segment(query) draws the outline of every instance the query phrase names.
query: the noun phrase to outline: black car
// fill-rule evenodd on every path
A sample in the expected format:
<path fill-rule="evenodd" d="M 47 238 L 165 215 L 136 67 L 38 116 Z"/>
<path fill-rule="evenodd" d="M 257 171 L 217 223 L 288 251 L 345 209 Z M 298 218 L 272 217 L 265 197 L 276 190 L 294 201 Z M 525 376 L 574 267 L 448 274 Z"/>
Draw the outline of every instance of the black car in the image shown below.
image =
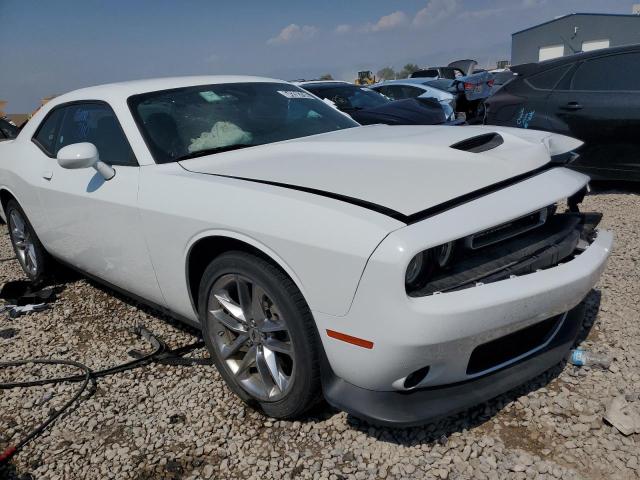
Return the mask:
<path fill-rule="evenodd" d="M 393 101 L 381 94 L 367 88 L 343 82 L 307 82 L 298 85 L 322 99 L 330 100 L 338 109 L 347 114 L 362 125 L 378 124 L 399 125 L 433 125 L 447 123 L 446 115 L 440 103 L 434 99 L 409 99 Z"/>
<path fill-rule="evenodd" d="M 19 128 L 14 125 L 4 118 L 0 118 L 0 141 L 15 138 L 19 132 Z"/>
<path fill-rule="evenodd" d="M 485 102 L 487 109 L 485 123 L 489 124 L 551 131 L 571 136 L 583 141 L 584 145 L 577 151 L 581 155 L 570 165 L 596 179 L 627 180 L 640 181 L 640 63 L 640 45 L 632 45 L 577 54 L 547 61 L 510 67 L 518 75 Z"/>

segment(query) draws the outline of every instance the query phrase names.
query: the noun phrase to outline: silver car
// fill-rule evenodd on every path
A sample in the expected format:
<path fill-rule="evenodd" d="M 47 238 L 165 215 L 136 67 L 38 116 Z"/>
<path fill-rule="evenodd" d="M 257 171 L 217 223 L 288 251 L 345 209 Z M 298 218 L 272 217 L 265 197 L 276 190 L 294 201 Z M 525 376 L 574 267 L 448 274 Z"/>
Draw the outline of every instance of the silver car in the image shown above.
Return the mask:
<path fill-rule="evenodd" d="M 394 100 L 399 100 L 411 98 L 434 98 L 441 103 L 449 121 L 455 120 L 456 102 L 456 97 L 452 94 L 440 89 L 430 86 L 424 82 L 428 79 L 420 78 L 412 79 L 408 79 L 384 81 L 368 87 Z"/>

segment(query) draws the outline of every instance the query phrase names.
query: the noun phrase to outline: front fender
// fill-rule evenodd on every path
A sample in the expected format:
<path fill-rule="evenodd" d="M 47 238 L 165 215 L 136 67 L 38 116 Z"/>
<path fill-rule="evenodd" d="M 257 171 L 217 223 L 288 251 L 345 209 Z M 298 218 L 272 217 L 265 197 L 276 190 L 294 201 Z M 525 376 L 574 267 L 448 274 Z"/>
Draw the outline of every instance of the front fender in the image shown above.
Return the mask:
<path fill-rule="evenodd" d="M 339 316 L 347 314 L 368 258 L 387 233 L 405 224 L 381 214 L 346 202 L 310 193 L 238 179 L 188 172 L 175 163 L 142 167 L 139 194 L 139 207 L 152 261 L 168 308 L 184 316 L 196 318 L 185 274 L 189 249 L 199 240 L 207 236 L 221 235 L 244 242 L 263 252 L 283 269 L 297 285 L 312 310 Z"/>

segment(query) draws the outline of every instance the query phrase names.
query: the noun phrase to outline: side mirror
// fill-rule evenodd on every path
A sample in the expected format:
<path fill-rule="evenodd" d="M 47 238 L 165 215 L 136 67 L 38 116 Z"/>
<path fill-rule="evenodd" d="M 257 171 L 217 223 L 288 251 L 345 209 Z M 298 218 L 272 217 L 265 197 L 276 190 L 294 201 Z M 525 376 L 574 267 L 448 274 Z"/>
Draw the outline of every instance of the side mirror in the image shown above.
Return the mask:
<path fill-rule="evenodd" d="M 63 168 L 68 169 L 93 168 L 101 174 L 105 180 L 109 180 L 115 176 L 115 170 L 110 166 L 99 160 L 99 152 L 92 143 L 84 142 L 69 145 L 59 150 L 57 156 L 58 163 Z"/>

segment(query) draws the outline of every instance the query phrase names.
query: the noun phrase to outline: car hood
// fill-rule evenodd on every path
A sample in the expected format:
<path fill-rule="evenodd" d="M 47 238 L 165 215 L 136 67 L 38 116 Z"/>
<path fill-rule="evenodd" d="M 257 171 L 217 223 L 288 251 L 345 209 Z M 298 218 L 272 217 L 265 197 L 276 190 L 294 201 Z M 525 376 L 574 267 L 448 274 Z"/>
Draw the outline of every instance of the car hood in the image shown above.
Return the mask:
<path fill-rule="evenodd" d="M 271 184 L 339 198 L 353 199 L 409 216 L 534 170 L 550 162 L 550 155 L 572 150 L 581 145 L 580 141 L 552 133 L 491 126 L 470 126 L 458 127 L 436 126 L 396 126 L 375 125 L 359 127 L 181 161 L 181 166 L 191 172 L 237 178 Z M 502 143 L 486 151 L 478 153 L 451 148 L 453 144 L 485 134 L 490 138 L 495 132 L 503 139 Z"/>
<path fill-rule="evenodd" d="M 429 99 L 421 99 L 415 98 L 393 101 L 377 107 L 348 112 L 355 120 L 364 125 L 369 125 L 378 123 L 382 123 L 392 125 L 437 125 L 446 122 L 446 116 L 443 109 L 437 100 Z"/>

